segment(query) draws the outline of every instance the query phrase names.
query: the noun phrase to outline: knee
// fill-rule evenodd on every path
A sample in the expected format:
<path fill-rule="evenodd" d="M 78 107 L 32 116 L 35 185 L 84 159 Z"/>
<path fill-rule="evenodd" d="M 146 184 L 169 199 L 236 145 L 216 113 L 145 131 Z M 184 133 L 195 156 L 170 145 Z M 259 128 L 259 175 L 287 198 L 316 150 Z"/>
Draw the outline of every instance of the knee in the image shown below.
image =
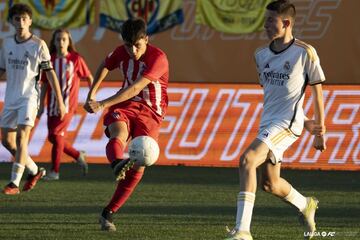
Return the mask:
<path fill-rule="evenodd" d="M 52 134 L 48 136 L 48 140 L 53 144 L 57 144 L 55 143 L 59 142 L 59 138 L 63 137 L 61 136 Z"/>
<path fill-rule="evenodd" d="M 275 193 L 276 191 L 277 186 L 276 182 L 275 182 L 268 180 L 264 180 L 266 181 L 262 181 L 261 184 L 262 190 L 268 193 Z"/>
<path fill-rule="evenodd" d="M 255 159 L 254 154 L 250 151 L 245 153 L 240 157 L 239 166 L 240 170 L 249 170 L 253 168 L 256 168 L 255 163 L 254 165 Z"/>

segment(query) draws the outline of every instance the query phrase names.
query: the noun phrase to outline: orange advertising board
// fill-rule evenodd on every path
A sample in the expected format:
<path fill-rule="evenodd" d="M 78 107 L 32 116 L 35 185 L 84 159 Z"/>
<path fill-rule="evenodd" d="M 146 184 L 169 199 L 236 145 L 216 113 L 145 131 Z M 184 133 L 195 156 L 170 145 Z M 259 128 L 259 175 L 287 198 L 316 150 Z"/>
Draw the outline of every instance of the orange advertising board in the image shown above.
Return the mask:
<path fill-rule="evenodd" d="M 169 107 L 161 129 L 159 141 L 161 152 L 157 165 L 214 166 L 237 167 L 240 155 L 256 136 L 262 109 L 262 90 L 260 86 L 253 84 L 206 84 L 172 83 L 169 87 Z M 327 150 L 321 153 L 312 148 L 312 137 L 308 132 L 304 131 L 301 138 L 286 151 L 283 167 L 300 169 L 347 170 L 360 170 L 360 139 L 359 134 L 360 124 L 360 86 L 354 85 L 350 86 L 332 85 L 324 87 L 324 95 L 327 131 L 326 135 L 327 143 Z M 106 163 L 105 147 L 108 140 L 103 132 L 102 117 L 104 113 L 87 114 L 79 104 L 78 111 L 68 129 L 68 140 L 78 149 L 85 150 L 90 163 Z M 50 154 L 51 146 L 47 139 L 46 115 L 43 115 L 34 127 L 29 145 L 29 152 L 35 161 L 46 162 L 50 161 Z M 119 89 L 119 83 L 106 82 L 98 93 L 97 98 L 100 99 L 113 94 Z M 304 104 L 305 113 L 308 117 L 313 118 L 312 101 L 310 91 L 308 87 Z M 1 145 L 0 150 L 0 161 L 10 161 L 10 156 Z M 81 87 L 79 99 L 80 104 L 84 102 L 88 91 L 87 87 Z M 0 83 L 0 96 L 4 97 L 4 84 Z M 68 157 L 64 157 L 64 162 L 71 161 Z M 1 106 L 4 99 L 0 99 Z"/>

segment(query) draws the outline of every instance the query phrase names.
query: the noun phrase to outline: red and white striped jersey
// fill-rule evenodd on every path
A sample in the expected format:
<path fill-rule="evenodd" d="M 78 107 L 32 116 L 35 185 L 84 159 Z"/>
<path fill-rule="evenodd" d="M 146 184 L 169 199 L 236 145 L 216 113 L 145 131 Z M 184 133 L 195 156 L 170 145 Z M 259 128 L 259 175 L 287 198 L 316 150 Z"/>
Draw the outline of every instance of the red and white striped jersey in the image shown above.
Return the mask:
<path fill-rule="evenodd" d="M 131 59 L 123 45 L 116 48 L 113 52 L 109 54 L 105 60 L 105 67 L 110 71 L 116 68 L 119 68 L 123 74 L 124 78 L 122 88 L 125 88 L 132 84 L 141 76 L 142 76 L 152 81 L 138 94 L 130 100 L 142 102 L 147 105 L 159 115 L 164 117 L 168 103 L 168 98 L 167 91 L 169 76 L 169 66 L 166 54 L 158 48 L 149 44 L 148 43 L 146 51 L 142 57 L 138 60 Z"/>
<path fill-rule="evenodd" d="M 88 78 L 91 74 L 83 58 L 76 52 L 69 52 L 66 57 L 56 57 L 56 53 L 51 55 L 51 60 L 58 79 L 63 98 L 67 113 L 72 113 L 76 110 L 78 103 L 78 95 L 80 83 L 80 78 Z M 59 111 L 55 93 L 49 86 L 47 89 L 47 100 L 48 106 L 47 110 L 49 116 L 57 116 Z"/>

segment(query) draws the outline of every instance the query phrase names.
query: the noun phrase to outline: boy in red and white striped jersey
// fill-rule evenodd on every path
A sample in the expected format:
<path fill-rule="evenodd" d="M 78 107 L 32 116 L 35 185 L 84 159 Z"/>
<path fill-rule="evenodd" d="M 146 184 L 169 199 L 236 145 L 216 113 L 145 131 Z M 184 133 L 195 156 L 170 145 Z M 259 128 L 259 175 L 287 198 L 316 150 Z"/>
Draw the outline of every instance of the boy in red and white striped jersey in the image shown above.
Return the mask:
<path fill-rule="evenodd" d="M 127 159 L 123 160 L 123 153 L 127 143 L 132 138 L 144 135 L 149 136 L 157 140 L 159 135 L 160 125 L 165 114 L 168 103 L 167 86 L 168 88 L 169 70 L 167 56 L 163 51 L 156 47 L 148 44 L 148 37 L 146 33 L 146 23 L 141 19 L 130 19 L 125 22 L 122 27 L 122 36 L 124 44 L 118 47 L 106 57 L 97 70 L 94 82 L 88 95 L 87 101 L 84 107 L 90 113 L 97 112 L 105 108 L 109 108 L 108 113 L 104 117 L 105 132 L 110 139 L 106 147 L 106 153 L 116 176 L 119 181 L 117 188 L 110 202 L 104 209 L 100 218 L 101 229 L 107 231 L 115 231 L 116 229 L 112 219 L 112 214 L 118 210 L 125 202 L 141 179 L 144 171 L 144 167 L 136 166 L 127 171 L 128 166 L 131 162 Z M 96 92 L 101 83 L 108 73 L 108 72 L 118 68 L 124 76 L 123 86 L 117 93 L 110 97 L 99 101 L 95 100 Z"/>

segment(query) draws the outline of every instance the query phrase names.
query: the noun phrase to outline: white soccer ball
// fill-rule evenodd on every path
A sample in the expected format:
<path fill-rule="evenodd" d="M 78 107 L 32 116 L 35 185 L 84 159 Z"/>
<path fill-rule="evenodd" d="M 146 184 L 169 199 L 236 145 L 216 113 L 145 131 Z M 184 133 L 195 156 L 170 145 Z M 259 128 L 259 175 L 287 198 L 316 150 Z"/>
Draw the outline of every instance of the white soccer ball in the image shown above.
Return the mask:
<path fill-rule="evenodd" d="M 129 145 L 129 156 L 131 160 L 135 160 L 135 164 L 142 166 L 150 166 L 154 164 L 158 159 L 160 151 L 159 148 L 158 144 L 152 137 L 146 136 L 140 136 L 133 138 Z"/>

